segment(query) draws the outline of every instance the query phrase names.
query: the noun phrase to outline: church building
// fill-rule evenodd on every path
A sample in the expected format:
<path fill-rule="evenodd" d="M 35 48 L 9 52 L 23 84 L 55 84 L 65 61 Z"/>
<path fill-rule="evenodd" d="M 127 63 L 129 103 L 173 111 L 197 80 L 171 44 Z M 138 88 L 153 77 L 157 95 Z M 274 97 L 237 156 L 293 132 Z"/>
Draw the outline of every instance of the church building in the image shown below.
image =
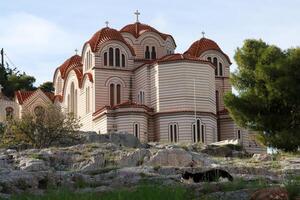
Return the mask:
<path fill-rule="evenodd" d="M 82 126 L 82 131 L 94 131 L 100 134 L 118 132 L 126 132 L 131 133 L 143 142 L 157 141 L 174 143 L 183 142 L 201 142 L 207 144 L 223 140 L 237 139 L 249 151 L 259 148 L 247 130 L 239 128 L 230 117 L 228 112 L 224 106 L 223 99 L 224 94 L 232 90 L 229 78 L 231 61 L 216 42 L 204 36 L 190 45 L 184 53 L 175 53 L 176 45 L 175 39 L 169 34 L 163 33 L 153 27 L 138 21 L 139 12 L 135 12 L 137 16 L 136 22 L 125 26 L 119 30 L 109 27 L 108 23 L 83 44 L 81 55 L 74 55 L 69 58 L 55 70 L 53 80 L 55 90 L 54 95 L 44 94 L 40 91 L 35 95 L 43 97 L 44 101 L 51 101 L 60 106 L 64 112 L 73 114 L 80 119 Z M 21 99 L 16 92 L 18 105 Z M 29 105 L 34 105 L 34 99 Z"/>

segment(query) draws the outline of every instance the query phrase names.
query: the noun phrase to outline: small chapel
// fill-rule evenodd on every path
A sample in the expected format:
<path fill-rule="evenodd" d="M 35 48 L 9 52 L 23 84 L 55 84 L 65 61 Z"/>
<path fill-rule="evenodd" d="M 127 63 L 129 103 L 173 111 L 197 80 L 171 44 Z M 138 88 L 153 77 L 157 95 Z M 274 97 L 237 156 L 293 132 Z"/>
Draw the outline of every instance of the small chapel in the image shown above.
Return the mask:
<path fill-rule="evenodd" d="M 54 70 L 53 82 L 55 89 L 54 94 L 48 94 L 39 90 L 29 94 L 17 90 L 15 103 L 30 106 L 33 111 L 35 106 L 43 106 L 45 102 L 51 102 L 61 107 L 63 112 L 70 113 L 80 119 L 82 131 L 94 131 L 100 134 L 119 132 L 129 132 L 144 142 L 154 141 L 175 143 L 182 142 L 199 142 L 208 144 L 224 140 L 238 140 L 249 152 L 255 152 L 259 147 L 251 136 L 251 132 L 237 126 L 232 119 L 224 106 L 223 98 L 224 94 L 232 90 L 229 78 L 231 61 L 215 41 L 205 37 L 204 32 L 202 38 L 192 43 L 184 53 L 175 53 L 176 43 L 171 34 L 163 33 L 151 26 L 138 21 L 140 12 L 136 11 L 136 22 L 124 26 L 119 30 L 112 28 L 106 21 L 106 26 L 98 31 L 84 43 L 80 55 L 76 54 L 69 58 Z"/>

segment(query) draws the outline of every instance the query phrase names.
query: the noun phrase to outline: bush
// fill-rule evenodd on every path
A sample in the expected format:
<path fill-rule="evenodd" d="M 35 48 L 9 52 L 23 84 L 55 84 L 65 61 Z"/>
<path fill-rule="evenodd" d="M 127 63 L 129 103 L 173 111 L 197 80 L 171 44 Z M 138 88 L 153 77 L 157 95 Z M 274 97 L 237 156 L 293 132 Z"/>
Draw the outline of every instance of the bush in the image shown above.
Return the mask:
<path fill-rule="evenodd" d="M 7 145 L 19 144 L 23 143 L 31 145 L 36 148 L 42 148 L 51 146 L 55 143 L 59 143 L 70 139 L 75 140 L 79 139 L 77 133 L 80 127 L 79 120 L 69 114 L 65 114 L 61 112 L 60 108 L 54 105 L 50 105 L 45 108 L 39 111 L 34 114 L 28 112 L 20 119 L 16 119 L 9 121 L 5 129 L 2 142 Z"/>

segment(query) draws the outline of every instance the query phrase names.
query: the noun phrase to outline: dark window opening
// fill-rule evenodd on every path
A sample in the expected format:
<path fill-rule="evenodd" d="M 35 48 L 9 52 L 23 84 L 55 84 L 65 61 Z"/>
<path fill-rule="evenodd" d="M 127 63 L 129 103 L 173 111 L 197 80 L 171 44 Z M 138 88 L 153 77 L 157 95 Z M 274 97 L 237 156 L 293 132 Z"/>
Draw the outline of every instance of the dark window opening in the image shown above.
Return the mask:
<path fill-rule="evenodd" d="M 104 55 L 104 66 L 107 66 L 107 52 L 105 52 Z"/>
<path fill-rule="evenodd" d="M 120 52 L 119 48 L 116 48 L 115 51 L 115 63 L 118 68 L 120 65 Z"/>
<path fill-rule="evenodd" d="M 156 59 L 156 53 L 154 45 L 152 48 L 151 55 L 151 59 Z"/>
<path fill-rule="evenodd" d="M 120 104 L 121 102 L 121 86 L 119 83 L 117 86 L 117 104 Z"/>
<path fill-rule="evenodd" d="M 114 84 L 110 84 L 110 106 L 114 106 Z"/>
<path fill-rule="evenodd" d="M 145 57 L 145 59 L 150 59 L 150 53 L 149 46 L 146 46 Z"/>
<path fill-rule="evenodd" d="M 217 70 L 218 65 L 218 61 L 216 57 L 214 57 L 213 60 L 213 64 L 215 67 L 215 75 L 218 75 L 218 68 Z"/>
<path fill-rule="evenodd" d="M 109 48 L 109 66 L 113 66 L 113 62 L 114 58 L 113 53 L 113 48 Z"/>
<path fill-rule="evenodd" d="M 222 76 L 223 76 L 223 72 L 222 63 L 219 63 L 219 75 Z"/>
<path fill-rule="evenodd" d="M 125 56 L 126 55 L 122 54 L 122 67 L 125 67 Z"/>

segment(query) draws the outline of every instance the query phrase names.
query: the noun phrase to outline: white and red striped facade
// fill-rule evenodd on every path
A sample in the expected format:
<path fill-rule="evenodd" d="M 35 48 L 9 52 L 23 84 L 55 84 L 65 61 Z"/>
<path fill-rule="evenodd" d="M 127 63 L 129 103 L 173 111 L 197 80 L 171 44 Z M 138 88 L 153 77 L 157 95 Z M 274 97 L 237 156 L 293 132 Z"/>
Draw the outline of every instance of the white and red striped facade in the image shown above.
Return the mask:
<path fill-rule="evenodd" d="M 164 34 L 147 25 L 138 22 L 126 26 L 119 31 L 108 27 L 102 29 L 95 33 L 83 46 L 81 56 L 75 54 L 56 69 L 53 80 L 55 88 L 54 102 L 60 105 L 65 112 L 73 112 L 81 121 L 83 131 L 95 131 L 101 134 L 119 131 L 124 131 L 134 134 L 142 141 L 181 142 L 202 142 L 207 144 L 226 139 L 240 139 L 244 145 L 249 147 L 248 131 L 238 128 L 228 114 L 223 102 L 223 95 L 231 89 L 229 78 L 231 61 L 215 42 L 204 37 L 193 43 L 189 49 L 183 54 L 174 54 L 176 46 L 175 41 L 171 35 Z"/>

